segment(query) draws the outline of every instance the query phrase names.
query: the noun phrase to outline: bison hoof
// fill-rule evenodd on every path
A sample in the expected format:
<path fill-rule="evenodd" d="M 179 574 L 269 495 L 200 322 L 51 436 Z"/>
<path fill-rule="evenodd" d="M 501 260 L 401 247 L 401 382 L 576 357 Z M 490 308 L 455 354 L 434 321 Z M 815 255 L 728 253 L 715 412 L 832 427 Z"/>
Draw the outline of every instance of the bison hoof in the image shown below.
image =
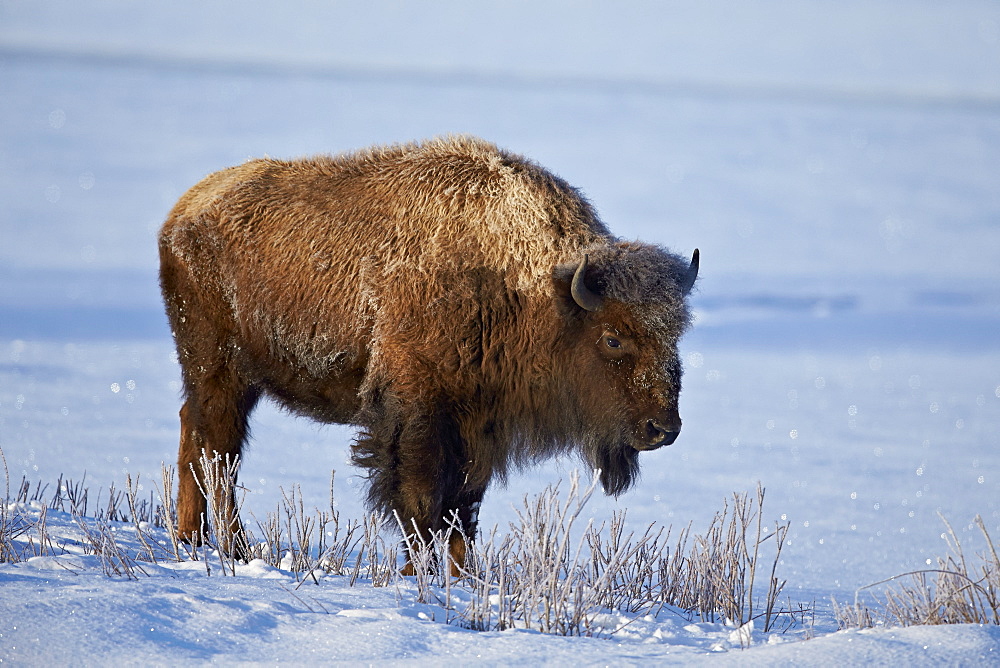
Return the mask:
<path fill-rule="evenodd" d="M 400 576 L 412 576 L 416 575 L 416 570 L 411 561 L 407 561 L 406 563 L 400 571 Z M 449 570 L 452 578 L 461 578 L 463 575 L 462 569 L 455 563 L 451 561 Z"/>

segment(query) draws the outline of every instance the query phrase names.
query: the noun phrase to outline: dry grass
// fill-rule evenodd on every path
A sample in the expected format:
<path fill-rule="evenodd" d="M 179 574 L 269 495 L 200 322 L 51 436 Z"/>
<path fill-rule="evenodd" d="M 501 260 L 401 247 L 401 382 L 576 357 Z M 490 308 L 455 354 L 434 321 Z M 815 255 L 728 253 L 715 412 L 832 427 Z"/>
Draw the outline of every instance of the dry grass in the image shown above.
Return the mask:
<path fill-rule="evenodd" d="M 742 628 L 750 622 L 765 633 L 805 624 L 810 608 L 781 599 L 785 583 L 776 572 L 790 525 L 763 520 L 764 490 L 731 496 L 701 535 L 656 524 L 630 529 L 624 511 L 599 526 L 585 516 L 585 508 L 597 481 L 584 488 L 575 474 L 565 495 L 557 484 L 534 496 L 526 496 L 506 532 L 496 527 L 468 547 L 469 561 L 454 579 L 447 549 L 454 526 L 423 543 L 402 545 L 395 530 L 398 519 L 375 514 L 343 522 L 331 499 L 330 509 L 306 509 L 298 487 L 284 493 L 277 509 L 254 521 L 256 531 L 226 523 L 228 508 L 217 508 L 210 497 L 201 546 L 179 541 L 172 501 L 176 472 L 164 466 L 159 480 L 146 495 L 138 479 L 127 475 L 123 491 L 112 487 L 92 501 L 86 484 L 60 477 L 54 488 L 23 479 L 13 491 L 1 449 L 5 478 L 4 503 L 0 504 L 0 563 L 16 563 L 34 557 L 81 553 L 97 556 L 106 575 L 137 580 L 148 563 L 202 562 L 208 575 L 235 575 L 242 561 L 258 559 L 292 574 L 299 586 L 326 576 L 346 577 L 350 585 L 396 586 L 401 598 L 412 585 L 416 602 L 439 607 L 443 621 L 478 630 L 529 629 L 560 635 L 612 635 L 621 624 L 649 615 L 674 614 L 704 621 L 722 621 Z M 1000 557 L 981 517 L 974 521 L 985 540 L 986 550 L 968 559 L 956 533 L 944 518 L 949 554 L 937 560 L 936 567 L 904 574 L 861 588 L 852 604 L 832 603 L 840 628 L 962 623 L 1000 624 Z M 233 480 L 239 463 L 202 458 L 199 478 L 227 485 Z M 52 512 L 68 513 L 80 531 L 76 537 L 55 536 L 47 523 Z M 415 574 L 405 579 L 398 573 L 402 547 L 412 555 Z M 135 540 L 122 540 L 123 524 Z"/>
<path fill-rule="evenodd" d="M 557 484 L 534 496 L 526 496 L 506 532 L 496 527 L 468 548 L 469 562 L 452 578 L 447 548 L 453 528 L 423 543 L 407 545 L 416 573 L 406 579 L 398 573 L 402 547 L 394 518 L 376 515 L 343 522 L 331 501 L 330 509 L 306 509 L 298 487 L 283 493 L 280 505 L 251 528 L 227 524 L 227 508 L 215 508 L 210 498 L 201 546 L 178 540 L 172 502 L 174 470 L 164 466 L 157 486 L 145 497 L 137 478 L 127 477 L 124 490 L 111 489 L 103 500 L 90 505 L 86 485 L 61 479 L 51 494 L 46 486 L 24 482 L 0 509 L 0 562 L 16 562 L 35 556 L 64 554 L 70 550 L 98 556 L 106 575 L 135 579 L 143 575 L 144 563 L 203 562 L 207 575 L 235 575 L 244 560 L 258 559 L 292 574 L 300 586 L 327 576 L 345 577 L 351 585 L 396 586 L 400 596 L 414 595 L 417 602 L 439 608 L 442 621 L 480 630 L 523 628 L 559 635 L 608 636 L 632 620 L 663 613 L 742 626 L 752 621 L 763 631 L 781 630 L 804 621 L 809 609 L 780 601 L 784 582 L 775 574 L 789 525 L 765 523 L 762 516 L 764 493 L 733 495 L 702 535 L 652 524 L 630 529 L 624 512 L 597 526 L 584 512 L 597 480 L 584 488 L 574 474 L 565 495 Z M 69 513 L 79 529 L 79 540 L 54 539 L 45 522 L 51 510 Z M 200 478 L 229 484 L 239 463 L 202 459 Z M 130 530 L 128 543 L 120 539 L 123 522 Z"/>
<path fill-rule="evenodd" d="M 937 568 L 909 572 L 863 587 L 856 592 L 854 604 L 844 605 L 833 602 L 835 614 L 841 628 L 868 628 L 878 626 L 903 626 L 974 623 L 1000 625 L 1000 560 L 997 549 L 981 517 L 977 515 L 974 522 L 985 540 L 987 550 L 968 561 L 961 543 L 949 522 L 939 514 L 948 531 L 943 535 L 949 547 L 949 555 L 937 559 Z M 875 609 L 861 601 L 862 592 L 870 594 Z M 880 596 L 872 590 L 885 586 Z"/>
<path fill-rule="evenodd" d="M 788 525 L 779 525 L 769 532 L 760 519 L 764 493 L 760 488 L 755 496 L 737 495 L 714 517 L 706 534 L 692 536 L 689 526 L 674 537 L 671 528 L 651 524 L 635 532 L 628 529 L 625 513 L 616 514 L 607 525 L 584 521 L 583 510 L 597 483 L 582 489 L 575 475 L 564 497 L 556 484 L 537 496 L 525 497 L 517 519 L 504 534 L 496 529 L 470 547 L 471 560 L 451 589 L 459 589 L 465 596 L 453 597 L 448 582 L 431 567 L 447 558 L 447 536 L 439 536 L 432 544 L 416 551 L 432 555 L 415 563 L 421 600 L 436 600 L 448 611 L 447 620 L 478 630 L 525 628 L 561 635 L 608 635 L 619 629 L 607 627 L 607 612 L 624 613 L 627 620 L 668 611 L 704 621 L 723 621 L 740 627 L 753 619 L 764 632 L 803 621 L 809 610 L 802 606 L 780 605 L 779 598 L 784 584 L 775 574 Z"/>

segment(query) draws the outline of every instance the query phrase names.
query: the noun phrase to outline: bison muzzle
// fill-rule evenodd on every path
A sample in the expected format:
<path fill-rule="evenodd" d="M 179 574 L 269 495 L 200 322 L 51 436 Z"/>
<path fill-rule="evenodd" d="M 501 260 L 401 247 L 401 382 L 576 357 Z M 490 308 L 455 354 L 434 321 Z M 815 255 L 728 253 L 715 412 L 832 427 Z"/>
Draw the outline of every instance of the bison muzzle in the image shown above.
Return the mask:
<path fill-rule="evenodd" d="M 180 198 L 159 235 L 162 291 L 176 344 L 184 387 L 179 455 L 178 525 L 183 538 L 196 538 L 207 506 L 194 465 L 202 455 L 235 457 L 247 439 L 249 415 L 264 394 L 293 411 L 327 422 L 358 426 L 351 459 L 368 473 L 370 506 L 397 513 L 403 525 L 424 537 L 457 519 L 459 532 L 475 537 L 478 505 L 492 480 L 504 480 L 510 469 L 570 450 L 598 470 L 606 493 L 619 494 L 630 486 L 638 474 L 638 453 L 673 443 L 682 429 L 677 404 L 682 381 L 677 342 L 691 320 L 686 300 L 698 275 L 698 250 L 689 262 L 657 245 L 621 240 L 612 235 L 580 192 L 535 163 L 472 137 L 454 137 L 293 161 L 256 160 L 209 175 Z M 230 488 L 208 490 L 227 510 L 230 527 L 239 526 Z M 449 547 L 456 564 L 464 563 L 465 542 L 456 532 Z"/>

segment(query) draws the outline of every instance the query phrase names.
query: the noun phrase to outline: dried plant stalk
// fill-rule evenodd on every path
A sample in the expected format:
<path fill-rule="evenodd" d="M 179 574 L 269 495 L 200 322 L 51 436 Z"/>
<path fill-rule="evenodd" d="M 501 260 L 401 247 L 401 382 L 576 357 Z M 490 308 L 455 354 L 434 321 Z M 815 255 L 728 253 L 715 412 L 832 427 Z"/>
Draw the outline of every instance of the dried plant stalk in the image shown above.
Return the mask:
<path fill-rule="evenodd" d="M 939 515 L 947 530 L 944 536 L 950 552 L 946 557 L 937 559 L 937 568 L 912 571 L 860 588 L 856 593 L 854 604 L 844 606 L 834 600 L 834 611 L 841 628 L 869 628 L 877 625 L 894 626 L 977 623 L 982 624 L 1000 624 L 1000 557 L 980 515 L 973 520 L 985 539 L 987 551 L 979 555 L 974 568 L 970 568 L 957 534 L 944 516 Z M 861 601 L 861 593 L 888 584 L 894 585 L 883 592 L 883 600 L 876 594 L 871 595 L 875 611 Z"/>

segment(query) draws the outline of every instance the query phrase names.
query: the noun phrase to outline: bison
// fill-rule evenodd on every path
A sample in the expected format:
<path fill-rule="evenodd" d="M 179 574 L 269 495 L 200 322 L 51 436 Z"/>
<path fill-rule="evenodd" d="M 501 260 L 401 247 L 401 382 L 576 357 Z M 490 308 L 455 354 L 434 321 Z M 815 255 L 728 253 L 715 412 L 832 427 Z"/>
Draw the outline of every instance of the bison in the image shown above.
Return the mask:
<path fill-rule="evenodd" d="M 240 454 L 248 435 L 248 418 L 261 396 L 320 421 L 358 426 L 351 460 L 367 472 L 369 504 L 378 511 L 395 511 L 414 536 L 441 529 L 456 518 L 462 534 L 475 537 L 479 504 L 492 480 L 505 478 L 512 468 L 572 450 L 599 472 L 604 491 L 617 496 L 638 476 L 638 453 L 674 443 L 682 426 L 677 407 L 682 373 L 677 341 L 691 321 L 686 299 L 698 275 L 698 250 L 689 262 L 660 246 L 615 238 L 580 192 L 535 163 L 475 137 L 450 137 L 291 161 L 259 159 L 211 174 L 181 197 L 160 231 L 161 286 L 182 372 L 184 400 L 180 413 L 178 528 L 184 539 L 197 539 L 207 505 L 193 466 L 202 454 L 233 457 Z M 234 528 L 240 526 L 230 490 L 218 483 L 212 493 Z M 457 532 L 449 545 L 452 560 L 464 563 L 466 543 Z"/>

